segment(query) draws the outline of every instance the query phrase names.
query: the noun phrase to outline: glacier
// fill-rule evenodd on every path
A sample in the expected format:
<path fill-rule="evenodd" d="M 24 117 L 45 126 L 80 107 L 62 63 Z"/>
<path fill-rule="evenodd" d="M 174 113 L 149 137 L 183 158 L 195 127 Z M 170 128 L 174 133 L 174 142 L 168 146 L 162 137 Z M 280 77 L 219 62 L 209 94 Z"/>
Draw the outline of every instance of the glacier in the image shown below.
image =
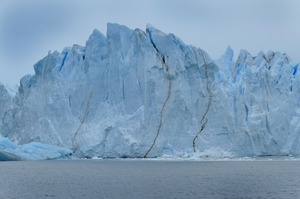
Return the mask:
<path fill-rule="evenodd" d="M 1 117 L 0 130 L 2 136 L 10 139 L 20 145 L 32 142 L 39 142 L 69 148 L 75 156 L 83 158 L 102 157 L 123 157 L 146 158 L 167 156 L 186 157 L 216 149 L 222 154 L 230 154 L 237 157 L 246 156 L 269 156 L 300 155 L 300 95 L 298 63 L 293 62 L 286 53 L 274 52 L 260 52 L 255 57 L 243 49 L 234 61 L 234 51 L 229 46 L 221 58 L 214 60 L 203 50 L 187 44 L 173 34 L 167 34 L 148 24 L 145 31 L 138 29 L 133 30 L 123 25 L 108 23 L 106 36 L 95 29 L 84 46 L 75 45 L 66 48 L 61 52 L 49 52 L 47 56 L 34 65 L 35 74 L 24 76 L 20 81 L 19 89 L 15 96 L 11 96 L 0 85 L 0 113 Z"/>

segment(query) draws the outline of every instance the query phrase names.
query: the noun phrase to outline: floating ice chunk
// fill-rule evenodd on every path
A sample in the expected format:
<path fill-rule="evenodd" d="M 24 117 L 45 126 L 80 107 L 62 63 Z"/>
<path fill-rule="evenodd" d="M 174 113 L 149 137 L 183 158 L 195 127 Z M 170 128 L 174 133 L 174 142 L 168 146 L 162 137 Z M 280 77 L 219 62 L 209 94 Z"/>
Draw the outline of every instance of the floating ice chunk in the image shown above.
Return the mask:
<path fill-rule="evenodd" d="M 24 157 L 28 160 L 44 160 L 63 159 L 68 158 L 71 156 L 72 152 L 70 149 L 68 149 L 60 147 L 54 145 L 44 144 L 36 142 L 30 142 L 32 143 L 25 144 L 20 147 L 21 151 L 24 155 Z"/>
<path fill-rule="evenodd" d="M 70 158 L 71 154 L 72 156 L 72 151 L 68 149 L 52 145 L 45 144 L 34 142 L 18 146 L 6 138 L 0 138 L 0 161 L 27 160 L 44 160 L 63 159 Z"/>

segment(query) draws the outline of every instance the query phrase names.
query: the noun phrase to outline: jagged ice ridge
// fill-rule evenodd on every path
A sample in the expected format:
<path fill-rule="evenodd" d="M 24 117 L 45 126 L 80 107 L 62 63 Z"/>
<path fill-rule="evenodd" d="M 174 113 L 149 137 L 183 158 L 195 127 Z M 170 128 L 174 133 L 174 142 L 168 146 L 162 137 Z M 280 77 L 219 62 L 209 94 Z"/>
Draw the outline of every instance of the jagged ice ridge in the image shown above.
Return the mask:
<path fill-rule="evenodd" d="M 212 149 L 218 149 L 222 154 L 229 153 L 236 156 L 283 155 L 300 155 L 300 105 L 300 95 L 298 64 L 292 62 L 286 54 L 277 52 L 260 53 L 254 57 L 246 51 L 241 51 L 236 61 L 233 60 L 233 51 L 229 47 L 220 59 L 213 61 L 204 50 L 188 45 L 172 34 L 166 34 L 150 25 L 143 31 L 138 29 L 132 30 L 122 25 L 108 23 L 106 36 L 95 29 L 84 47 L 75 44 L 72 48 L 66 48 L 60 53 L 56 51 L 51 53 L 34 65 L 35 75 L 27 75 L 21 79 L 19 90 L 13 98 L 9 96 L 4 87 L 0 87 L 0 112 L 1 116 L 0 131 L 2 135 L 20 144 L 31 142 L 40 142 L 70 148 L 77 157 L 156 157 L 166 155 L 184 157 Z"/>

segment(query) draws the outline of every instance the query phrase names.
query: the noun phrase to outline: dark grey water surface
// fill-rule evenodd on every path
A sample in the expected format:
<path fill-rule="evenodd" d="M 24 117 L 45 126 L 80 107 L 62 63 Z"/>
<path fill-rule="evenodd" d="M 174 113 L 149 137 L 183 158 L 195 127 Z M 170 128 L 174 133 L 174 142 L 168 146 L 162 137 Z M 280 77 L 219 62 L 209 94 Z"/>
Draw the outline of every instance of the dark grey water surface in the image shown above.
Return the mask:
<path fill-rule="evenodd" d="M 290 199 L 300 198 L 300 161 L 168 161 L 146 160 L 71 160 L 67 161 L 34 161 L 12 162 L 0 162 L 0 199 L 29 199 L 58 198 L 67 199 L 72 198 L 79 199 L 110 198 L 114 199 L 123 198 L 133 199 L 172 198 L 214 198 L 218 199 L 223 198 L 292 198 Z"/>

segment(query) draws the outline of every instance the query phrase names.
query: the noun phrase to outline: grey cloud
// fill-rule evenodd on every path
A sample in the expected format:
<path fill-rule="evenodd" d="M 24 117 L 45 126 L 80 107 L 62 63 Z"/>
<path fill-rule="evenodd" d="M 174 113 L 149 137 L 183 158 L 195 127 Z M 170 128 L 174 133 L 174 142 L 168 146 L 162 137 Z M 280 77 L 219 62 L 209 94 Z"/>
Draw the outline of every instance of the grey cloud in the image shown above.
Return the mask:
<path fill-rule="evenodd" d="M 54 37 L 58 37 L 61 31 L 61 29 L 65 28 L 67 29 L 70 22 L 70 14 L 64 9 L 65 5 L 61 3 L 57 5 L 50 3 L 43 3 L 39 2 L 30 3 L 28 4 L 24 3 L 12 8 L 8 13 L 1 21 L 1 41 L 2 53 L 6 54 L 6 56 L 14 55 L 23 56 L 29 56 L 25 53 L 29 53 L 33 50 L 38 50 L 39 46 L 42 45 L 43 41 L 48 40 Z"/>

